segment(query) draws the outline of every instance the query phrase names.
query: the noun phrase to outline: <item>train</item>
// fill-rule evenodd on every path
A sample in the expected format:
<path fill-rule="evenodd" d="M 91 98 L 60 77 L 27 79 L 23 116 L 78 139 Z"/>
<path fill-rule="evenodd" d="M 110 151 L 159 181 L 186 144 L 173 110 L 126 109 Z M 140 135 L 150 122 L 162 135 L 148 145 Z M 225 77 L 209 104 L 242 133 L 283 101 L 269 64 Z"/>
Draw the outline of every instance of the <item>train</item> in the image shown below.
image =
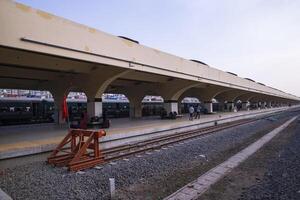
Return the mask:
<path fill-rule="evenodd" d="M 0 126 L 9 125 L 23 124 L 44 123 L 54 123 L 54 118 L 55 108 L 53 99 L 27 98 L 0 98 Z M 122 118 L 129 117 L 130 108 L 129 107 L 129 102 L 125 100 L 114 99 L 103 102 L 103 111 L 105 111 L 108 118 Z M 85 99 L 67 99 L 67 102 L 69 114 L 69 121 L 75 121 L 80 119 L 81 114 L 87 110 L 87 104 Z M 146 101 L 142 103 L 142 116 L 160 116 L 162 112 L 163 108 L 163 102 L 159 101 Z M 189 103 L 185 102 L 181 104 L 180 113 L 188 113 L 188 108 L 191 106 L 197 107 L 200 104 L 196 103 Z M 214 110 L 219 110 L 217 104 L 214 104 Z M 203 111 L 205 114 L 205 110 L 203 107 Z"/>
<path fill-rule="evenodd" d="M 0 125 L 24 124 L 29 123 L 34 123 L 53 122 L 54 105 L 53 101 L 51 104 L 48 100 L 43 100 L 36 98 L 32 98 L 28 99 L 24 98 L 0 98 Z"/>
<path fill-rule="evenodd" d="M 27 98 L 0 98 L 0 126 L 7 125 L 27 124 L 40 123 L 50 123 L 54 122 L 54 118 L 55 108 L 53 99 Z M 122 100 L 111 100 L 107 102 L 103 102 L 103 111 L 104 109 L 108 118 L 118 118 L 129 117 L 129 102 Z M 78 120 L 83 112 L 87 111 L 87 104 L 85 99 L 67 99 L 67 102 L 69 114 L 69 120 L 71 121 Z M 160 115 L 163 104 L 162 102 L 143 102 L 142 105 L 143 109 L 142 112 L 143 116 L 147 116 Z"/>

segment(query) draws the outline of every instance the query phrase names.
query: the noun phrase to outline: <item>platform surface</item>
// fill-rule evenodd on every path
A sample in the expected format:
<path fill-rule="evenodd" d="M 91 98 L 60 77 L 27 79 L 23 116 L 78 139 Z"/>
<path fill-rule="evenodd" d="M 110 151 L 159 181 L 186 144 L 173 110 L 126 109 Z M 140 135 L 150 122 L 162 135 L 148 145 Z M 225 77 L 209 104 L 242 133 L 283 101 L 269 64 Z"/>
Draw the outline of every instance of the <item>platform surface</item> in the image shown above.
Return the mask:
<path fill-rule="evenodd" d="M 126 136 L 126 134 L 131 132 L 139 133 L 164 130 L 174 128 L 186 126 L 213 121 L 216 120 L 245 115 L 252 114 L 256 114 L 268 111 L 275 111 L 283 108 L 273 108 L 271 109 L 267 109 L 247 111 L 231 112 L 224 112 L 212 114 L 201 115 L 201 119 L 195 119 L 191 122 L 188 118 L 188 115 L 184 115 L 184 117 L 174 120 L 170 120 L 166 119 L 162 120 L 158 117 L 147 117 L 139 119 L 131 119 L 127 118 L 111 119 L 111 128 L 106 129 L 107 133 L 107 138 L 115 138 L 116 136 L 121 137 Z M 67 129 L 53 124 L 34 124 L 32 125 L 6 126 L 0 127 L 0 154 L 7 151 L 12 151 L 16 149 L 23 149 L 37 147 L 41 147 L 49 145 L 54 145 L 60 142 L 63 137 L 67 134 Z"/>

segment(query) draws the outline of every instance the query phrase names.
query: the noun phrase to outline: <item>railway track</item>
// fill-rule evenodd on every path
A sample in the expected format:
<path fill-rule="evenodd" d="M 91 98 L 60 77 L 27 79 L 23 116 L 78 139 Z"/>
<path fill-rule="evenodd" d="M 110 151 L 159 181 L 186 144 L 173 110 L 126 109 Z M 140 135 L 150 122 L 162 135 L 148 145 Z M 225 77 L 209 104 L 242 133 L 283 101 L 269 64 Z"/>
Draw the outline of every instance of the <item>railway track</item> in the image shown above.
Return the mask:
<path fill-rule="evenodd" d="M 116 160 L 125 158 L 129 156 L 155 150 L 160 149 L 167 146 L 176 144 L 193 139 L 207 136 L 214 133 L 214 132 L 246 124 L 259 120 L 264 118 L 257 118 L 253 119 L 249 119 L 241 120 L 234 122 L 227 123 L 219 125 L 216 125 L 212 127 L 203 128 L 195 130 L 176 133 L 177 134 L 167 135 L 153 138 L 139 142 L 131 144 L 124 145 L 102 150 L 102 153 L 104 157 L 105 162 L 108 162 Z"/>
<path fill-rule="evenodd" d="M 103 131 L 80 130 L 72 129 L 47 159 L 47 163 L 57 166 L 68 166 L 69 171 L 77 171 L 119 159 L 125 158 L 132 155 L 151 151 L 182 142 L 196 138 L 204 137 L 215 132 L 249 123 L 269 117 L 279 113 L 274 113 L 276 114 L 267 115 L 263 117 L 246 119 L 226 123 L 219 125 L 215 122 L 215 126 L 197 129 L 196 130 L 179 132 L 171 135 L 166 135 L 145 140 L 131 144 L 127 144 L 102 150 L 100 150 L 98 145 L 99 141 L 99 134 L 101 135 Z"/>
<path fill-rule="evenodd" d="M 247 124 L 272 116 L 279 114 L 274 112 L 273 114 L 264 116 L 263 117 L 246 119 L 226 123 L 218 125 L 217 123 L 213 126 L 197 129 L 196 130 L 179 132 L 174 134 L 155 137 L 142 141 L 110 148 L 99 151 L 97 147 L 95 150 L 95 144 L 84 144 L 90 142 L 89 138 L 85 143 L 83 137 L 78 135 L 80 141 L 84 142 L 79 144 L 76 147 L 71 145 L 71 149 L 67 148 L 58 147 L 48 158 L 48 163 L 53 164 L 59 166 L 68 166 L 70 171 L 76 171 L 92 167 L 96 165 L 107 163 L 115 160 L 122 159 L 137 154 L 145 153 L 160 149 L 168 146 L 180 143 L 197 138 L 204 137 L 214 133 L 214 132 L 242 125 Z M 93 150 L 89 148 L 91 152 L 80 148 L 86 148 L 92 146 Z M 74 140 L 64 138 L 66 139 L 62 140 L 69 142 Z M 62 152 L 67 154 L 62 155 L 58 155 L 57 152 Z M 90 135 L 92 133 L 81 133 L 86 136 L 86 134 Z M 85 155 L 81 153 L 85 151 L 87 151 Z M 72 133 L 68 133 L 72 135 L 77 136 Z M 77 147 L 81 149 L 76 150 Z M 65 145 L 64 141 L 62 145 Z M 90 139 L 93 137 L 89 136 Z"/>
<path fill-rule="evenodd" d="M 230 128 L 260 120 L 257 118 L 253 118 L 251 119 L 246 119 L 214 126 L 190 131 L 179 132 L 171 135 L 166 135 L 145 140 L 131 144 L 124 145 L 111 148 L 100 151 L 98 145 L 94 145 L 99 143 L 99 135 L 103 137 L 103 131 L 71 130 L 58 146 L 47 159 L 47 163 L 57 166 L 68 166 L 69 171 L 76 171 L 88 168 L 115 160 L 125 158 L 132 155 L 163 148 L 167 146 L 182 142 L 196 138 L 203 137 L 218 131 Z M 63 147 L 69 145 L 71 146 L 68 149 Z M 78 144 L 75 142 L 78 141 Z"/>
<path fill-rule="evenodd" d="M 130 144 L 123 145 L 102 150 L 102 153 L 104 157 L 105 162 L 108 162 L 116 160 L 125 158 L 129 156 L 155 150 L 160 149 L 167 146 L 176 144 L 193 139 L 198 138 L 204 137 L 208 135 L 213 134 L 214 132 L 238 126 L 250 123 L 277 115 L 279 113 L 274 113 L 262 117 L 240 120 L 233 122 L 226 123 L 210 127 L 202 128 L 190 131 L 180 132 L 171 135 L 167 135 L 153 138 Z M 295 110 L 290 112 L 296 112 Z"/>
<path fill-rule="evenodd" d="M 124 158 L 131 155 L 162 148 L 166 146 L 171 145 L 192 139 L 206 136 L 215 132 L 218 131 L 238 126 L 246 124 L 278 115 L 278 113 L 273 113 L 262 117 L 246 119 L 222 124 L 204 128 L 196 129 L 196 130 L 180 132 L 173 134 L 156 137 L 138 142 L 118 146 L 102 150 L 102 153 L 106 162 L 107 162 L 119 159 Z M 294 111 L 289 112 L 297 112 L 298 110 Z"/>
<path fill-rule="evenodd" d="M 77 174 L 67 172 L 67 167 L 60 169 L 54 169 L 44 163 L 47 154 L 13 159 L 3 164 L 12 166 L 3 168 L 4 175 L 0 183 L 8 194 L 12 194 L 17 198 L 33 198 L 38 193 L 42 192 L 50 199 L 53 194 L 60 198 L 65 199 L 75 196 L 82 198 L 86 198 L 87 193 L 93 198 L 101 197 L 105 198 L 109 196 L 107 179 L 111 177 L 115 178 L 118 182 L 118 195 L 124 199 L 142 199 L 144 194 L 153 199 L 160 199 L 177 190 L 179 185 L 184 185 L 205 173 L 213 166 L 222 162 L 228 157 L 228 158 L 258 137 L 264 135 L 266 131 L 280 124 L 294 114 L 273 114 L 275 113 L 258 118 L 254 118 L 235 122 L 183 133 L 178 131 L 175 135 L 167 135 L 145 141 L 103 150 L 103 155 L 106 165 L 96 164 L 100 167 Z M 85 189 L 74 191 L 72 184 Z M 136 159 L 137 155 L 142 155 L 143 159 Z M 163 151 L 165 147 L 171 148 L 169 150 Z M 208 159 L 203 159 L 201 155 L 205 155 Z M 123 158 L 127 158 L 131 161 L 126 162 Z M 160 152 L 152 151 L 162 148 Z M 25 164 L 20 162 L 26 159 Z M 17 162 L 16 167 L 12 164 Z M 148 155 L 149 151 L 153 155 Z M 185 143 L 180 145 L 181 141 Z M 190 140 L 187 136 L 191 136 Z"/>

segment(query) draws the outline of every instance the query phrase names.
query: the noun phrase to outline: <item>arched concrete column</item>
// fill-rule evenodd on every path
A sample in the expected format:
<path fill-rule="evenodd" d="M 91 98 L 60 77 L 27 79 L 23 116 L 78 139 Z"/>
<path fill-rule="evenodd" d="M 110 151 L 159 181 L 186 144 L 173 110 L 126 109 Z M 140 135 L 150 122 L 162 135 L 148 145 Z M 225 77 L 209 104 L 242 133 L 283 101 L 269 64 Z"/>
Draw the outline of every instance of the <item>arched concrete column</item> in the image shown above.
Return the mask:
<path fill-rule="evenodd" d="M 236 97 L 235 101 L 240 100 L 242 103 L 242 110 L 249 110 L 250 108 L 250 104 L 253 102 L 249 102 L 251 101 L 249 100 L 258 94 L 252 92 L 249 92 L 245 93 Z"/>
<path fill-rule="evenodd" d="M 277 98 L 272 96 L 270 96 L 265 99 L 266 103 L 266 107 L 269 108 L 276 107 L 276 104 Z"/>
<path fill-rule="evenodd" d="M 283 99 L 279 97 L 271 96 L 263 94 L 258 94 L 260 95 L 257 95 L 251 98 L 250 101 L 256 102 L 260 103 L 260 107 L 263 108 L 270 108 L 274 106 L 277 107 L 283 105 L 282 103 L 284 103 L 286 106 L 287 104 L 286 100 Z"/>
<path fill-rule="evenodd" d="M 258 94 L 254 96 L 249 99 L 249 100 L 253 106 L 257 109 L 265 108 L 265 100 L 266 96 L 261 94 Z"/>
<path fill-rule="evenodd" d="M 129 102 L 130 111 L 129 113 L 129 117 L 133 119 L 140 118 L 142 117 L 142 101 L 145 96 L 149 94 L 155 94 L 154 88 L 157 88 L 152 85 L 146 84 L 141 83 L 143 84 L 137 85 L 133 85 L 120 87 L 113 90 L 114 93 L 123 94 L 128 98 Z"/>
<path fill-rule="evenodd" d="M 179 109 L 178 108 L 182 99 L 180 99 L 183 93 L 192 88 L 196 87 L 200 85 L 204 85 L 201 83 L 194 83 L 190 81 L 173 79 L 175 80 L 173 80 L 171 81 L 163 84 L 158 90 L 155 90 L 163 97 L 164 101 L 164 109 L 165 109 L 167 113 L 174 112 L 179 113 Z"/>
<path fill-rule="evenodd" d="M 69 92 L 75 86 L 71 84 L 70 85 L 70 81 L 68 78 L 64 79 L 61 77 L 60 77 L 54 81 L 49 82 L 43 85 L 43 87 L 51 93 L 53 97 L 54 101 L 54 122 L 57 124 L 66 124 L 66 120 L 64 118 L 63 120 L 62 111 L 62 105 L 64 97 L 65 96 L 67 96 Z"/>
<path fill-rule="evenodd" d="M 85 93 L 88 99 L 87 100 L 87 110 L 89 118 L 96 116 L 101 117 L 102 115 L 103 110 L 102 105 L 102 95 L 110 84 L 116 79 L 121 77 L 129 72 L 129 70 L 114 69 L 108 70 L 105 71 L 100 69 L 96 69 L 91 73 L 87 75 L 83 75 L 81 78 L 76 80 L 76 83 L 80 85 L 82 89 Z"/>
<path fill-rule="evenodd" d="M 262 96 L 257 97 L 259 96 L 254 97 L 253 100 L 254 101 L 261 102 L 261 108 L 265 109 L 268 108 L 272 108 L 272 106 L 274 99 L 272 96 L 264 95 L 260 95 Z"/>
<path fill-rule="evenodd" d="M 266 107 L 268 108 L 272 108 L 273 107 L 273 103 L 270 99 L 267 103 Z"/>
<path fill-rule="evenodd" d="M 142 99 L 144 98 L 139 98 L 133 97 L 135 98 L 129 98 L 129 109 L 130 107 L 129 117 L 133 119 L 141 118 L 142 116 Z"/>
<path fill-rule="evenodd" d="M 63 99 L 65 94 L 64 93 L 60 93 L 56 92 L 57 93 L 52 93 L 54 100 L 54 122 L 57 124 L 62 124 L 66 123 L 65 119 L 63 119 L 62 111 L 62 107 Z"/>
<path fill-rule="evenodd" d="M 88 117 L 90 118 L 95 116 L 100 117 L 101 117 L 103 113 L 102 98 L 96 98 L 88 97 L 87 102 L 87 109 Z"/>
<path fill-rule="evenodd" d="M 164 85 L 160 90 L 159 88 L 159 92 L 165 100 L 174 100 L 178 101 L 178 100 L 182 95 L 185 92 L 192 88 L 194 88 L 202 84 L 200 83 L 193 83 L 189 81 L 184 81 L 180 80 L 173 83 L 164 84 Z"/>
<path fill-rule="evenodd" d="M 283 102 L 281 98 L 279 98 L 276 100 L 277 104 L 278 107 L 282 107 L 283 106 Z"/>
<path fill-rule="evenodd" d="M 87 109 L 89 118 L 96 116 L 102 116 L 102 100 L 101 98 L 108 85 L 112 83 L 116 79 L 124 75 L 130 71 L 130 70 L 118 68 L 96 68 L 91 70 L 91 72 L 87 74 L 69 74 L 55 77 L 57 78 L 50 82 L 43 83 L 43 87 L 50 91 L 54 95 L 55 108 L 55 112 L 58 117 L 54 117 L 58 123 L 65 123 L 61 116 L 62 112 L 61 110 L 61 106 L 64 95 L 68 95 L 69 91 L 73 91 L 74 89 L 77 91 L 84 92 L 88 98 Z"/>
<path fill-rule="evenodd" d="M 129 117 L 133 119 L 141 118 L 142 116 L 142 101 L 145 95 L 142 93 L 135 93 L 131 91 L 124 93 L 129 100 L 129 107 L 130 111 L 129 113 Z"/>
<path fill-rule="evenodd" d="M 204 88 L 192 88 L 186 91 L 181 95 L 179 99 L 180 101 L 181 102 L 183 98 L 188 96 L 198 98 L 202 103 L 204 107 L 207 111 L 208 113 L 212 113 L 213 112 L 213 108 L 212 99 L 219 94 L 230 89 L 219 86 L 208 85 Z"/>
<path fill-rule="evenodd" d="M 232 90 L 225 91 L 220 93 L 215 97 L 222 106 L 223 110 L 229 111 L 230 112 L 235 111 L 235 102 L 237 97 L 247 93 L 248 92 L 240 90 L 234 89 L 230 89 Z M 225 103 L 226 101 L 226 105 Z M 225 108 L 226 106 L 226 110 Z"/>

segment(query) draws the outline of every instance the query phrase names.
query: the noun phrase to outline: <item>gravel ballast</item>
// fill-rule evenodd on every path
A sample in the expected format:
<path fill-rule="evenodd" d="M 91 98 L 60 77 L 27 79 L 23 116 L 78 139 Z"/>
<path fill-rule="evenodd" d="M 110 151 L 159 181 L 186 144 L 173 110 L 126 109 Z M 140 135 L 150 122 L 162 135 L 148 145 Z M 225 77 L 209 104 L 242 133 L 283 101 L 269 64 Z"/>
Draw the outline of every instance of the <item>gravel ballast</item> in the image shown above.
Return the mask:
<path fill-rule="evenodd" d="M 84 173 L 75 173 L 69 172 L 64 168 L 56 168 L 39 161 L 35 161 L 31 163 L 0 170 L 0 188 L 7 193 L 14 199 L 109 199 L 108 178 L 115 178 L 117 191 L 117 196 L 121 199 L 160 199 L 170 194 L 189 182 L 193 180 L 209 169 L 221 162 L 258 138 L 296 114 L 296 113 L 286 112 L 268 119 L 264 119 L 253 123 L 217 132 L 215 134 L 176 145 L 159 151 L 153 151 L 149 154 L 141 154 L 141 157 L 133 156 L 126 160 L 120 160 L 110 164 L 103 165 L 101 169 L 93 169 L 85 170 Z"/>
<path fill-rule="evenodd" d="M 286 135 L 288 131 L 292 134 L 288 142 L 284 145 L 278 147 L 277 152 L 267 163 L 266 169 L 263 177 L 258 179 L 258 182 L 246 189 L 241 195 L 240 199 L 244 200 L 257 199 L 271 199 L 275 200 L 279 199 L 300 200 L 300 144 L 300 120 L 285 133 Z M 273 147 L 274 152 L 276 152 L 276 147 Z M 268 148 L 272 148 L 271 146 Z"/>
<path fill-rule="evenodd" d="M 296 200 L 300 199 L 300 177 L 299 173 L 300 169 L 300 145 L 299 147 L 300 137 L 299 133 L 300 129 L 300 121 L 298 119 L 287 128 L 274 138 L 269 143 L 243 163 L 237 168 L 213 186 L 203 195 L 198 200 L 225 200 L 229 199 L 248 200 Z"/>

